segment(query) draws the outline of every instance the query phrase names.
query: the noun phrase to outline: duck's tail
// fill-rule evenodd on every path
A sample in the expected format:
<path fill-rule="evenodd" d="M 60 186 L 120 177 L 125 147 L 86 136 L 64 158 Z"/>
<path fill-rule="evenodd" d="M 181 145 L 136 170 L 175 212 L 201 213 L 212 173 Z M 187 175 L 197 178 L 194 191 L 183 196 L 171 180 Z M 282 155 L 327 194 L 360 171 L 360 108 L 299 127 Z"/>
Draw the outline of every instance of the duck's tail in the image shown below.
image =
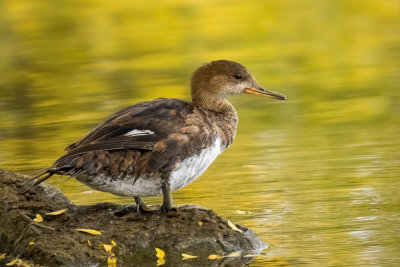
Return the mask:
<path fill-rule="evenodd" d="M 56 171 L 51 169 L 48 169 L 38 175 L 35 176 L 27 181 L 25 184 L 27 187 L 22 194 L 24 194 L 31 189 L 35 187 L 44 181 L 48 179 L 56 173 Z M 30 183 L 35 182 L 32 184 Z"/>
<path fill-rule="evenodd" d="M 53 175 L 55 174 L 55 172 L 51 170 L 47 170 L 36 176 L 31 179 L 28 180 L 28 184 L 34 181 L 36 182 L 30 187 L 34 187 L 38 185 L 44 181 L 48 179 Z"/>

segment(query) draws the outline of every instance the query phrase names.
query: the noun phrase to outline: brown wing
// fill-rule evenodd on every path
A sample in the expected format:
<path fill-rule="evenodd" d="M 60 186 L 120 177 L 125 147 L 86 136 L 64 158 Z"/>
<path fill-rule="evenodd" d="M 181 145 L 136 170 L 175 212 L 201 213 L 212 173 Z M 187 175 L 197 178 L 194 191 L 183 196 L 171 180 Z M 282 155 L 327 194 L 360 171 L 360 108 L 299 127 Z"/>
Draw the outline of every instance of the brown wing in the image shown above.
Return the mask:
<path fill-rule="evenodd" d="M 53 166 L 54 169 L 67 171 L 73 169 L 83 168 L 87 169 L 90 164 L 91 158 L 107 158 L 107 164 L 114 157 L 115 161 L 123 162 L 124 154 L 130 152 L 134 158 L 138 158 L 143 155 L 146 151 L 152 151 L 156 143 L 165 138 L 170 134 L 178 131 L 184 126 L 186 116 L 194 111 L 191 103 L 176 99 L 165 99 L 161 98 L 153 101 L 146 102 L 142 102 L 119 111 L 94 129 L 81 140 L 67 147 L 67 153 L 55 162 Z M 139 134 L 128 134 L 134 130 L 139 131 Z M 148 134 L 140 134 L 140 131 L 146 131 Z M 98 166 L 93 166 L 88 169 L 99 168 Z"/>
<path fill-rule="evenodd" d="M 184 123 L 185 115 L 193 112 L 193 108 L 190 103 L 177 99 L 170 99 L 160 98 L 153 101 L 142 102 L 128 107 L 116 113 L 99 125 L 80 140 L 70 145 L 66 149 L 67 151 L 71 151 L 78 147 L 120 137 L 133 130 L 150 130 L 152 131 L 162 138 L 175 130 L 180 128 Z M 124 141 L 133 140 L 135 138 L 131 138 Z"/>

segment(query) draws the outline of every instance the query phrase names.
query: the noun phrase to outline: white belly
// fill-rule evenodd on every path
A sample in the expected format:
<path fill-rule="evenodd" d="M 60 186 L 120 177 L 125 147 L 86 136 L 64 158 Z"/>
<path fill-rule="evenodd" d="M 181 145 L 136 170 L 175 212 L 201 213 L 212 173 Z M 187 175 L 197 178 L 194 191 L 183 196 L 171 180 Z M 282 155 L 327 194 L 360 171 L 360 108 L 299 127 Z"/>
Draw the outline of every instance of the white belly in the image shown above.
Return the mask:
<path fill-rule="evenodd" d="M 116 195 L 125 196 L 133 196 L 140 197 L 160 195 L 162 194 L 160 177 L 138 177 L 134 183 L 134 178 L 128 176 L 122 179 L 112 179 L 103 173 L 92 178 L 90 182 L 85 179 L 80 179 L 77 177 L 78 180 L 97 190 L 111 193 Z M 176 165 L 169 178 L 171 190 L 176 190 L 186 186 L 199 177 L 211 164 L 223 150 L 221 147 L 221 139 L 218 137 L 213 145 L 200 151 L 200 153 L 184 160 Z"/>

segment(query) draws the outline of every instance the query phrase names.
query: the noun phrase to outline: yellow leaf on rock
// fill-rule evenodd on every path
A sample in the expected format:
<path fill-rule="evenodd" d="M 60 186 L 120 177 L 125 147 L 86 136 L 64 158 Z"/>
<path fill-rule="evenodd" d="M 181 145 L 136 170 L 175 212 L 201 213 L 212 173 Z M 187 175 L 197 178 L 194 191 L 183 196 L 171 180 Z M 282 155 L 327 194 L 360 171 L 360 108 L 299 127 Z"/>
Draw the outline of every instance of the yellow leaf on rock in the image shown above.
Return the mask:
<path fill-rule="evenodd" d="M 78 231 L 88 233 L 94 235 L 101 235 L 102 233 L 96 230 L 90 229 L 75 229 Z"/>
<path fill-rule="evenodd" d="M 208 258 L 208 259 L 212 260 L 219 259 L 223 258 L 219 255 L 217 255 L 211 254 L 213 255 L 209 255 Z"/>
<path fill-rule="evenodd" d="M 190 254 L 181 253 L 183 254 L 181 254 L 183 258 L 182 259 L 182 260 L 193 259 L 191 258 L 196 258 L 199 256 L 188 255 Z"/>
<path fill-rule="evenodd" d="M 161 258 L 157 260 L 157 265 L 155 266 L 160 266 L 165 264 L 165 260 L 162 258 Z"/>
<path fill-rule="evenodd" d="M 4 253 L 0 255 L 0 260 L 4 259 L 6 256 L 6 254 Z"/>
<path fill-rule="evenodd" d="M 106 252 L 111 252 L 113 246 L 112 245 L 102 244 Z"/>
<path fill-rule="evenodd" d="M 232 229 L 241 233 L 242 233 L 242 229 L 241 231 L 240 229 L 236 227 L 236 225 L 232 223 L 232 222 L 228 220 L 228 224 Z"/>
<path fill-rule="evenodd" d="M 256 257 L 259 255 L 249 254 L 244 255 L 246 256 L 242 256 L 245 257 Z"/>
<path fill-rule="evenodd" d="M 230 254 L 225 257 L 238 257 L 240 254 L 240 252 L 234 252 Z"/>
<path fill-rule="evenodd" d="M 156 252 L 156 257 L 158 258 L 157 262 L 157 266 L 160 266 L 165 264 L 164 255 L 165 257 L 165 252 L 162 250 L 158 248 L 155 248 L 155 249 L 157 253 Z"/>
<path fill-rule="evenodd" d="M 108 267 L 114 267 L 118 266 L 116 264 L 116 258 L 113 258 L 109 257 L 107 261 Z"/>
<path fill-rule="evenodd" d="M 22 260 L 17 258 L 18 259 L 15 259 L 12 261 L 6 264 L 6 266 L 10 266 L 14 265 L 21 266 L 24 264 Z"/>
<path fill-rule="evenodd" d="M 155 249 L 157 253 L 156 252 L 156 257 L 160 259 L 163 259 L 165 255 L 165 252 L 162 250 L 158 248 L 155 248 Z"/>
<path fill-rule="evenodd" d="M 56 215 L 59 215 L 65 212 L 66 211 L 68 210 L 66 209 L 60 209 L 62 210 L 58 210 L 53 212 L 45 213 L 47 215 L 54 215 L 52 216 Z"/>
<path fill-rule="evenodd" d="M 98 246 L 100 247 L 104 247 L 104 248 L 106 252 L 110 252 L 111 253 L 112 248 L 118 244 L 116 242 L 112 240 L 111 243 L 111 245 L 105 244 L 103 244 L 103 243 Z"/>
<path fill-rule="evenodd" d="M 198 224 L 201 228 L 203 224 L 203 222 L 199 221 Z"/>
<path fill-rule="evenodd" d="M 35 220 L 34 218 L 33 221 L 39 223 L 43 221 L 43 219 L 41 215 L 40 214 L 36 214 Z"/>
<path fill-rule="evenodd" d="M 30 241 L 28 244 L 31 246 L 35 244 L 35 242 L 34 241 Z"/>
<path fill-rule="evenodd" d="M 87 240 L 89 245 L 92 246 L 92 242 L 91 244 L 90 240 Z"/>

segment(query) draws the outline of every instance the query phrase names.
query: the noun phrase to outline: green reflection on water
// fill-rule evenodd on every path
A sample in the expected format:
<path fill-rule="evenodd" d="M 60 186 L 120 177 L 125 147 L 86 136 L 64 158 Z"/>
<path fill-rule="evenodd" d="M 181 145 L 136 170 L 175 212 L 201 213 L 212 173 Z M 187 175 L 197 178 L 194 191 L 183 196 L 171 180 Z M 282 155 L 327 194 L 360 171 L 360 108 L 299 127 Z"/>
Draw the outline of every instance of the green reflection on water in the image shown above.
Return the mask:
<path fill-rule="evenodd" d="M 251 96 L 236 96 L 232 100 L 241 118 L 236 140 L 230 149 L 218 158 L 205 174 L 191 185 L 173 194 L 177 203 L 196 203 L 215 210 L 220 214 L 251 228 L 265 241 L 272 245 L 265 256 L 253 262 L 252 266 L 305 264 L 309 266 L 394 266 L 400 264 L 398 246 L 400 242 L 400 199 L 398 192 L 400 185 L 400 131 L 399 2 L 395 0 L 373 1 L 228 1 L 205 1 L 197 3 L 178 0 L 148 2 L 128 1 L 117 2 L 28 1 L 0 1 L 0 108 L 0 163 L 2 167 L 29 173 L 48 166 L 63 153 L 64 147 L 80 138 L 100 121 L 119 109 L 136 102 L 161 97 L 190 98 L 188 87 L 190 74 L 198 65 L 211 60 L 224 58 L 238 61 L 247 66 L 265 87 L 286 94 L 288 102 L 275 102 Z M 93 191 L 75 181 L 58 177 L 51 180 L 74 202 L 84 204 L 106 201 L 128 203 L 133 200 Z M 157 197 L 149 202 L 160 202 Z"/>

